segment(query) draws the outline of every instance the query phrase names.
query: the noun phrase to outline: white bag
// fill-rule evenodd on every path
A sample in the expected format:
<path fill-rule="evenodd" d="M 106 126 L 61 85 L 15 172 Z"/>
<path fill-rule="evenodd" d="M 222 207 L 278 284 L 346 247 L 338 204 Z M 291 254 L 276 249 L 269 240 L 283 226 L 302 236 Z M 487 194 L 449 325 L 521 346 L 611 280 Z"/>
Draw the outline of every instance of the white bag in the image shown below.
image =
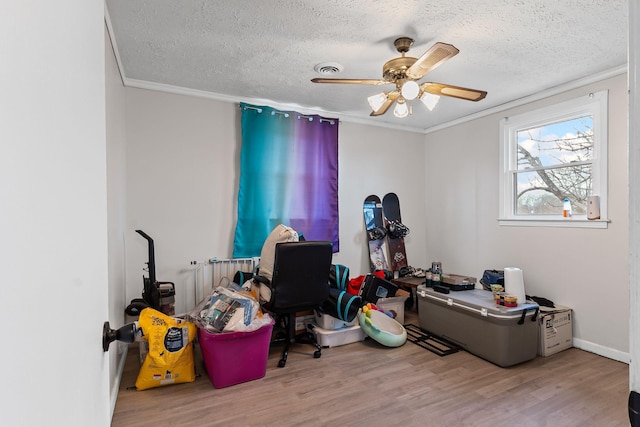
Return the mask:
<path fill-rule="evenodd" d="M 259 269 L 259 274 L 271 281 L 272 279 L 275 254 L 275 247 L 277 243 L 286 242 L 298 242 L 298 233 L 292 228 L 281 224 L 275 227 L 265 241 L 262 248 Z"/>

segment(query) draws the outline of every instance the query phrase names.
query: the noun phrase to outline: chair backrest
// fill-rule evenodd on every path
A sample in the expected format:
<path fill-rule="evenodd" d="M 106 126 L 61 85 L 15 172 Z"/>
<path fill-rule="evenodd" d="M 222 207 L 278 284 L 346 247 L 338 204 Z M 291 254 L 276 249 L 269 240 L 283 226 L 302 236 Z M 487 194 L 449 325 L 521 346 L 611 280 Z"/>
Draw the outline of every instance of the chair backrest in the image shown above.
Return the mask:
<path fill-rule="evenodd" d="M 298 242 L 276 243 L 273 273 L 271 284 L 273 290 L 271 309 L 276 312 L 289 312 L 313 308 L 319 305 L 329 297 L 329 277 L 332 260 L 332 243 L 327 241 L 304 241 Z"/>

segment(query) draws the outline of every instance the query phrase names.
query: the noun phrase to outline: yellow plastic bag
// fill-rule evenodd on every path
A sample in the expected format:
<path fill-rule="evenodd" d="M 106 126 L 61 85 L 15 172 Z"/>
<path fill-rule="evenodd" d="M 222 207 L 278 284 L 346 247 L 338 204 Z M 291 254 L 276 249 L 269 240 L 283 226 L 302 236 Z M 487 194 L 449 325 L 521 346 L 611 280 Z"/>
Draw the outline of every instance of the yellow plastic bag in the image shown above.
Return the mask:
<path fill-rule="evenodd" d="M 135 385 L 138 391 L 160 386 L 195 381 L 195 374 L 193 348 L 193 344 L 196 334 L 196 328 L 193 323 L 170 317 L 159 311 L 150 308 L 146 308 L 141 311 L 138 322 L 138 326 L 142 331 L 144 339 L 148 341 L 149 351 L 140 369 Z"/>

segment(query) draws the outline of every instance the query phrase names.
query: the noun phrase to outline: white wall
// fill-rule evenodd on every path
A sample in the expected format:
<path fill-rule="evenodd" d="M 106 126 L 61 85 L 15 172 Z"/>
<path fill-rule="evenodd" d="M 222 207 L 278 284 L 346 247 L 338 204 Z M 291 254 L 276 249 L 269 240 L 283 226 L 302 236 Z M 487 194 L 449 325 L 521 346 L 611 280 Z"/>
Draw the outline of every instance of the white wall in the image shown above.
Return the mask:
<path fill-rule="evenodd" d="M 423 198 L 424 190 L 424 135 L 350 123 L 341 122 L 339 132 L 339 194 L 340 238 L 341 252 L 334 255 L 334 262 L 348 266 L 353 277 L 369 272 L 369 264 L 366 234 L 362 209 L 363 201 L 368 195 L 375 194 L 382 199 L 388 192 L 395 192 L 400 199 L 402 220 L 410 229 L 411 233 L 405 240 L 408 263 L 413 266 L 423 266 L 426 258 L 425 251 L 426 246 L 423 237 L 425 232 Z"/>
<path fill-rule="evenodd" d="M 117 329 L 125 323 L 125 317 L 122 307 L 129 303 L 125 301 L 125 271 L 126 259 L 124 239 L 126 227 L 126 177 L 125 173 L 126 157 L 125 144 L 126 140 L 125 129 L 125 90 L 120 75 L 109 36 L 105 27 L 106 103 L 107 182 L 108 256 L 108 286 L 109 316 L 110 328 Z M 111 410 L 114 410 L 120 381 L 120 373 L 124 367 L 126 356 L 127 344 L 116 341 L 110 345 L 109 360 Z"/>
<path fill-rule="evenodd" d="M 640 215 L 640 96 L 640 58 L 637 51 L 640 46 L 640 6 L 635 2 L 629 2 L 629 39 L 628 44 L 629 62 L 628 66 L 629 102 L 629 249 L 630 315 L 630 356 L 631 362 L 629 367 L 630 379 L 630 389 L 636 393 L 640 391 L 640 365 L 637 361 L 640 357 L 640 314 L 637 309 L 640 303 L 640 225 L 638 219 Z"/>
<path fill-rule="evenodd" d="M 239 156 L 236 132 L 238 113 L 232 104 L 158 92 L 127 88 L 127 176 L 128 183 L 127 206 L 127 301 L 141 296 L 143 285 L 143 267 L 148 258 L 147 241 L 134 231 L 140 228 L 154 239 L 157 280 L 176 283 L 176 312 L 181 313 L 193 307 L 193 275 L 190 271 L 190 260 L 202 261 L 216 256 L 221 258 L 230 257 L 232 250 L 233 227 L 236 208 L 234 193 L 238 180 L 237 172 Z"/>
<path fill-rule="evenodd" d="M 517 266 L 524 270 L 527 293 L 545 297 L 574 309 L 574 345 L 619 360 L 628 361 L 628 326 L 627 195 L 626 76 L 618 76 L 592 85 L 423 136 L 422 135 L 344 122 L 340 124 L 339 162 L 340 172 L 339 200 L 341 252 L 334 256 L 334 262 L 350 266 L 353 277 L 369 270 L 361 206 L 366 195 L 395 191 L 401 198 L 403 220 L 413 231 L 407 239 L 408 261 L 413 266 L 428 267 L 432 261 L 442 261 L 445 271 L 480 277 L 484 269 Z M 193 307 L 193 277 L 189 261 L 231 257 L 235 222 L 240 142 L 239 109 L 237 105 L 202 98 L 127 88 L 127 301 L 141 295 L 144 262 L 148 259 L 146 241 L 133 232 L 139 227 L 155 238 L 157 279 L 176 282 L 178 313 Z M 520 228 L 498 226 L 499 122 L 500 118 L 603 89 L 609 90 L 609 229 Z M 618 298 L 603 298 L 604 291 Z"/>
<path fill-rule="evenodd" d="M 176 285 L 176 311 L 180 313 L 193 307 L 193 277 L 189 261 L 231 257 L 236 218 L 240 144 L 240 108 L 234 104 L 206 99 L 131 88 L 127 88 L 127 239 L 127 300 L 141 296 L 143 268 L 148 256 L 146 241 L 133 231 L 140 228 L 154 239 L 157 279 L 164 281 L 173 281 Z M 350 266 L 352 277 L 369 272 L 362 207 L 363 199 L 370 194 L 378 194 L 381 198 L 388 192 L 395 191 L 401 199 L 403 219 L 413 233 L 406 239 L 409 264 L 421 266 L 426 258 L 424 236 L 425 231 L 423 198 L 424 190 L 424 135 L 340 122 L 339 135 L 339 169 L 340 253 L 335 255 L 334 262 Z"/>
<path fill-rule="evenodd" d="M 485 269 L 515 266 L 523 269 L 527 294 L 549 298 L 559 304 L 572 307 L 574 311 L 574 345 L 615 359 L 628 361 L 629 341 L 628 229 L 627 158 L 627 95 L 626 76 L 623 75 L 526 105 L 426 135 L 426 170 L 427 254 L 431 260 L 441 261 L 445 271 L 480 276 Z M 576 229 L 498 226 L 498 216 L 499 154 L 499 122 L 501 118 L 605 89 L 609 90 L 609 210 L 611 222 L 608 229 Z"/>
<path fill-rule="evenodd" d="M 102 1 L 71 0 L 39 1 L 4 3 L 0 17 L 0 176 L 0 280 L 3 285 L 1 308 L 4 329 L 1 360 L 3 393 L 0 402 L 2 426 L 109 426 L 109 359 L 102 349 L 102 324 L 107 318 L 107 198 L 106 187 L 104 5 Z"/>

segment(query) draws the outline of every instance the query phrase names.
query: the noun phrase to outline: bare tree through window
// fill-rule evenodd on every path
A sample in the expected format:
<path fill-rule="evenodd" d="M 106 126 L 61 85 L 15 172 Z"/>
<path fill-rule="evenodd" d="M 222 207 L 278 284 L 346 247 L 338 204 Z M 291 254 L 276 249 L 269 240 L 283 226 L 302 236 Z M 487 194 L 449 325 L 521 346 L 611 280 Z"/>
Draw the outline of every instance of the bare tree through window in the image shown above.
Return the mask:
<path fill-rule="evenodd" d="M 516 194 L 516 215 L 556 215 L 562 211 L 563 201 L 566 197 L 570 200 L 574 214 L 586 214 L 588 196 L 592 189 L 592 164 L 594 156 L 594 144 L 593 121 L 591 116 L 584 116 L 568 120 L 517 131 L 517 171 L 514 175 Z"/>

